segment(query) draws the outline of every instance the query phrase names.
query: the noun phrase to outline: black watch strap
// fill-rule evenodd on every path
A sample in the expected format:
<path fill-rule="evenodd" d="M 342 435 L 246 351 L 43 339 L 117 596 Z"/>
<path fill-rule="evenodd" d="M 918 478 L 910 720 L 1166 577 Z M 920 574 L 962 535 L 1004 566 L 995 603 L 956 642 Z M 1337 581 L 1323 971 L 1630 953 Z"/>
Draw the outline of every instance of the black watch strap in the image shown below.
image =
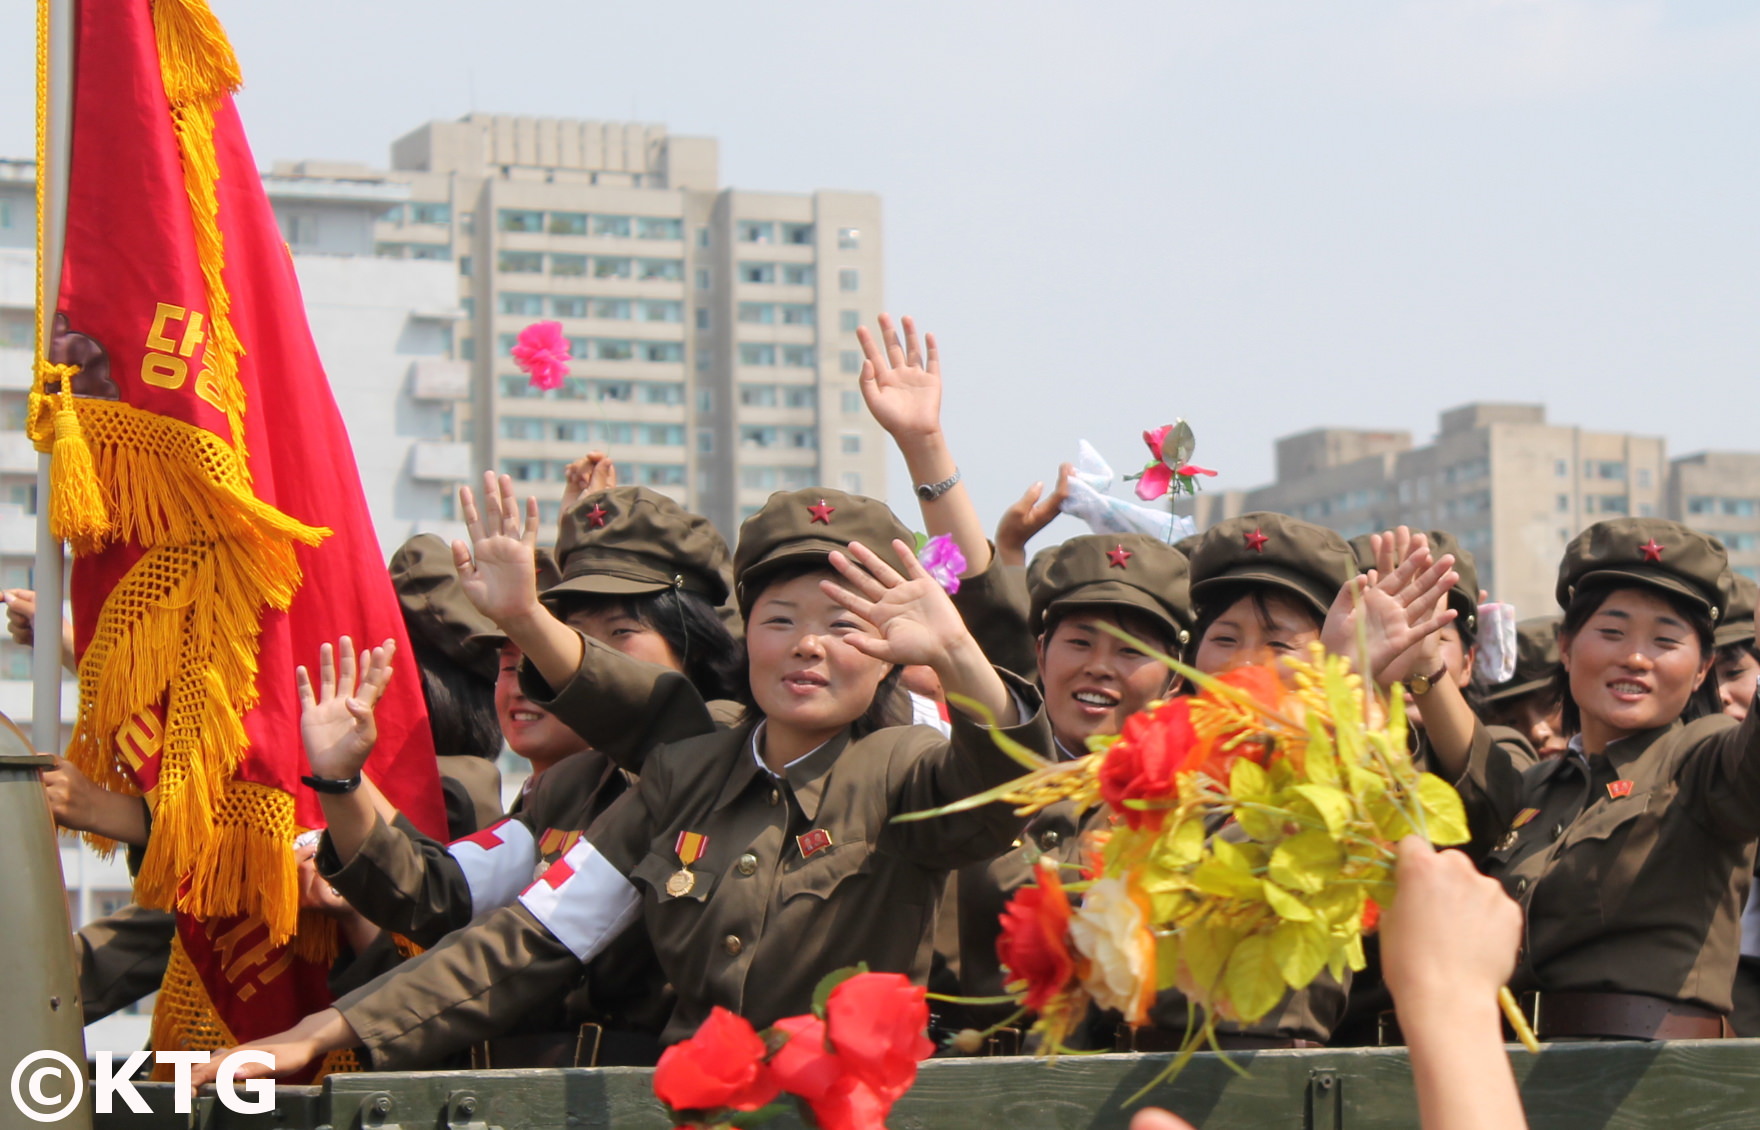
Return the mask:
<path fill-rule="evenodd" d="M 302 783 L 316 792 L 331 794 L 346 794 L 354 791 L 361 785 L 362 777 L 358 774 L 350 778 L 344 779 L 327 778 L 309 775 L 305 775 L 300 778 Z"/>

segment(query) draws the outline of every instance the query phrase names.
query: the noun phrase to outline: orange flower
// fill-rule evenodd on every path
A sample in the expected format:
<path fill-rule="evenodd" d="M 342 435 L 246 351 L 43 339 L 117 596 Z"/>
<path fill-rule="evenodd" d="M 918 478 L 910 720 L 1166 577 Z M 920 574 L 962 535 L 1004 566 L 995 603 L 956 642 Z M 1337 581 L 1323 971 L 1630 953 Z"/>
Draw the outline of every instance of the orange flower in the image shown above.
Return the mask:
<path fill-rule="evenodd" d="M 1075 960 L 1068 945 L 1068 932 L 1072 914 L 1071 905 L 1055 869 L 1042 863 L 1035 865 L 1036 885 L 1019 889 L 1000 917 L 1001 931 L 996 942 L 999 961 L 1008 972 L 1011 983 L 1025 982 L 1024 1006 L 1038 1012 L 1076 979 Z"/>

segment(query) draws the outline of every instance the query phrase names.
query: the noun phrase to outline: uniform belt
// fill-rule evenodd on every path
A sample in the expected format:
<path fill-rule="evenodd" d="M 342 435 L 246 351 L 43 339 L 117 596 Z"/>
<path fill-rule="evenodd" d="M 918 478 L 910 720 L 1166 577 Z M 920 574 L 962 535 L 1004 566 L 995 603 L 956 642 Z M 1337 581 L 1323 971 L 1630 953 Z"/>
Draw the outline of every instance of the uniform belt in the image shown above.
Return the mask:
<path fill-rule="evenodd" d="M 1120 1023 L 1115 1040 L 1115 1052 L 1156 1053 L 1181 1051 L 1185 1041 L 1185 1033 L 1151 1026 L 1134 1027 Z M 1248 1034 L 1219 1032 L 1215 1034 L 1216 1045 L 1224 1051 L 1270 1050 L 1300 1048 L 1321 1048 L 1324 1044 L 1312 1040 Z M 1208 1050 L 1208 1043 L 1199 1045 L 1199 1050 Z"/>
<path fill-rule="evenodd" d="M 1731 1038 L 1734 1034 L 1726 1017 L 1710 1009 L 1640 994 L 1609 992 L 1537 992 L 1524 995 L 1520 1002 L 1538 1038 L 1602 1038 L 1655 1040 Z"/>

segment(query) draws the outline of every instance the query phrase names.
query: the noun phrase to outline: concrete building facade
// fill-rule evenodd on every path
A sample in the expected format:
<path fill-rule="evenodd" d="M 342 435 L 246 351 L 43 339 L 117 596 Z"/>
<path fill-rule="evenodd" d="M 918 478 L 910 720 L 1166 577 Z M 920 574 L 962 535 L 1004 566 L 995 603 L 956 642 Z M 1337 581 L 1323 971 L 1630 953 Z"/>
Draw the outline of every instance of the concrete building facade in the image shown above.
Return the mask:
<path fill-rule="evenodd" d="M 1720 539 L 1728 550 L 1732 568 L 1760 582 L 1760 452 L 1705 452 L 1677 458 L 1672 462 L 1669 489 L 1669 514 Z"/>
<path fill-rule="evenodd" d="M 471 367 L 471 393 L 457 420 L 471 471 L 493 466 L 539 497 L 546 521 L 555 517 L 567 464 L 591 448 L 608 451 L 625 482 L 652 486 L 706 515 L 728 534 L 773 491 L 823 484 L 874 495 L 885 494 L 883 438 L 860 402 L 855 327 L 879 314 L 883 284 L 879 200 L 871 194 L 823 191 L 802 195 L 748 192 L 720 187 L 716 141 L 670 136 L 661 126 L 473 114 L 459 121 L 431 121 L 392 143 L 390 171 L 308 161 L 276 165 L 277 179 L 385 182 L 407 185 L 408 202 L 387 207 L 374 231 L 379 256 L 455 263 L 458 301 L 468 316 L 457 334 L 456 355 Z M 560 322 L 572 348 L 571 374 L 559 390 L 535 390 L 509 354 L 520 329 L 539 319 Z M 289 236 L 295 249 L 330 238 L 320 225 L 303 228 L 296 216 Z"/>
<path fill-rule="evenodd" d="M 1253 490 L 1200 495 L 1196 515 L 1201 526 L 1247 510 L 1279 510 L 1335 529 L 1349 537 L 1402 524 L 1452 531 L 1475 557 L 1481 585 L 1528 616 L 1553 610 L 1557 564 L 1568 540 L 1592 522 L 1618 515 L 1675 517 L 1704 529 L 1706 523 L 1675 508 L 1665 441 L 1660 437 L 1593 431 L 1549 422 L 1541 405 L 1476 403 L 1442 412 L 1434 441 L 1415 447 L 1409 433 L 1325 428 L 1277 440 L 1276 482 Z"/>

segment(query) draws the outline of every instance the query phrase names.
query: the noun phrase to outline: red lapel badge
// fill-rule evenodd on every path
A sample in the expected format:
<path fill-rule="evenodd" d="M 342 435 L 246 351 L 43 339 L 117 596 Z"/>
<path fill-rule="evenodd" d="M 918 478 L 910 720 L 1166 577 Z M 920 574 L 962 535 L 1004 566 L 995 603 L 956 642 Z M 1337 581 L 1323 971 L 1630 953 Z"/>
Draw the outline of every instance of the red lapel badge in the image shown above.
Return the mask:
<path fill-rule="evenodd" d="M 808 858 L 820 851 L 827 849 L 833 845 L 832 835 L 826 830 L 819 827 L 796 837 L 797 846 L 803 858 Z"/>
<path fill-rule="evenodd" d="M 1630 794 L 1634 786 L 1634 782 L 1627 780 L 1618 780 L 1610 783 L 1606 786 L 1610 798 L 1615 799 L 1624 798 Z"/>

